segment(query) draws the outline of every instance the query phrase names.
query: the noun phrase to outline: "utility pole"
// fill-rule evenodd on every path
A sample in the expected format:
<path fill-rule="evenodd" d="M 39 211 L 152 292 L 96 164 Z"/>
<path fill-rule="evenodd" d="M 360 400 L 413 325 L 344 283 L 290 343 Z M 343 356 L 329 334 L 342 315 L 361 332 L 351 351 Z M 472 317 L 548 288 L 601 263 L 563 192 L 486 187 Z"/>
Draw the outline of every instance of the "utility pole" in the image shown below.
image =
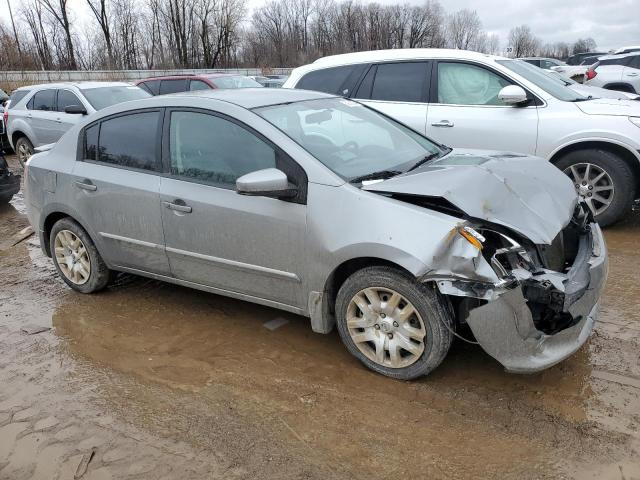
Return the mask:
<path fill-rule="evenodd" d="M 10 17 L 11 21 L 17 48 L 19 55 L 21 66 L 21 70 L 23 69 L 24 65 L 22 53 L 18 37 L 14 19 L 11 7 L 10 0 L 6 0 L 7 2 Z"/>

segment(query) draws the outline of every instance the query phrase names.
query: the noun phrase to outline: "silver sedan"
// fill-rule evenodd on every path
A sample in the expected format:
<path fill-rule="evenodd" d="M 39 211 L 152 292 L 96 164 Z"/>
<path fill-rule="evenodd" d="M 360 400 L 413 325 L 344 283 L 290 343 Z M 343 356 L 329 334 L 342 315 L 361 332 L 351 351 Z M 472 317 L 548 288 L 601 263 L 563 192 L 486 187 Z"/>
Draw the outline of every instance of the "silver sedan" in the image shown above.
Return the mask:
<path fill-rule="evenodd" d="M 107 287 L 113 271 L 128 272 L 278 308 L 309 317 L 312 330 L 324 334 L 336 325 L 346 348 L 366 366 L 391 378 L 410 379 L 430 373 L 444 360 L 454 337 L 471 337 L 511 372 L 534 372 L 550 366 L 573 354 L 587 339 L 596 320 L 598 299 L 607 276 L 607 253 L 602 234 L 585 204 L 579 201 L 571 181 L 546 160 L 520 154 L 450 149 L 357 102 L 325 94 L 298 90 L 249 89 L 240 91 L 204 91 L 151 98 L 105 108 L 71 129 L 52 149 L 33 155 L 25 170 L 26 196 L 30 220 L 61 278 L 74 290 L 88 294 Z"/>

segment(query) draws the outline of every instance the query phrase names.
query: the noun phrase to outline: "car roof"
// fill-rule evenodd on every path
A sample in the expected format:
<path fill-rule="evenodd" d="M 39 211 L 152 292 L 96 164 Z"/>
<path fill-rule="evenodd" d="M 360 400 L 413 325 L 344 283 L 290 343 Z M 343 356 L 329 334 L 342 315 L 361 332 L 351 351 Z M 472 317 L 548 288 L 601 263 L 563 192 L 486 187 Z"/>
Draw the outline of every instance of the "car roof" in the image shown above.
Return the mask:
<path fill-rule="evenodd" d="M 446 58 L 467 59 L 471 60 L 476 59 L 500 59 L 505 57 L 494 56 L 465 50 L 429 48 L 415 48 L 411 49 L 393 49 L 369 51 L 349 53 L 329 56 L 318 59 L 310 65 L 317 66 L 335 66 L 354 63 L 374 62 L 378 61 L 401 60 L 405 60 L 421 58 L 429 59 Z"/>
<path fill-rule="evenodd" d="M 84 82 L 64 82 L 40 84 L 20 87 L 15 90 L 23 90 L 46 89 L 51 89 L 69 87 L 75 87 L 81 90 L 112 86 L 132 86 L 132 83 L 106 81 L 102 82 L 100 81 L 88 81 Z"/>
<path fill-rule="evenodd" d="M 337 96 L 321 92 L 297 89 L 277 89 L 255 88 L 242 88 L 240 89 L 226 89 L 204 90 L 177 93 L 164 96 L 167 97 L 194 96 L 219 100 L 234 104 L 247 109 L 251 109 L 266 106 L 298 102 L 301 101 L 328 98 L 339 98 Z"/>
<path fill-rule="evenodd" d="M 634 52 L 630 52 L 622 54 L 618 54 L 604 55 L 599 57 L 598 59 L 601 60 L 605 60 L 631 57 L 640 56 L 640 51 L 636 51 Z"/>
<path fill-rule="evenodd" d="M 168 80 L 191 79 L 209 79 L 221 77 L 240 76 L 244 76 L 239 73 L 233 73 L 213 72 L 211 73 L 204 73 L 200 74 L 196 73 L 191 74 L 191 73 L 171 75 L 159 76 L 154 76 L 141 79 L 135 82 L 139 83 L 150 81 L 161 80 Z"/>

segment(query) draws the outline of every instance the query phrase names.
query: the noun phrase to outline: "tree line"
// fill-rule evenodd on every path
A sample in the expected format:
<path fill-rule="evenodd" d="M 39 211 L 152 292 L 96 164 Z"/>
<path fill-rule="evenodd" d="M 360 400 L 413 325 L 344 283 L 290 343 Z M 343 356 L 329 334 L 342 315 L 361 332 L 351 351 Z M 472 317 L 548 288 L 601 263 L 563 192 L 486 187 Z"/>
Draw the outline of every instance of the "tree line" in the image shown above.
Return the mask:
<path fill-rule="evenodd" d="M 192 68 L 293 67 L 310 62 L 322 56 L 356 51 L 392 48 L 450 48 L 474 50 L 485 53 L 501 54 L 508 43 L 516 57 L 539 55 L 561 58 L 596 48 L 593 39 L 580 39 L 571 43 L 542 44 L 527 25 L 513 27 L 505 44 L 494 34 L 485 31 L 477 12 L 469 9 L 447 12 L 437 0 L 427 0 L 423 5 L 363 3 L 355 0 L 270 0 L 249 14 L 246 0 L 86 0 L 91 21 L 80 21 L 69 5 L 69 0 L 27 0 L 0 20 L 0 68 L 7 70 L 146 69 Z"/>

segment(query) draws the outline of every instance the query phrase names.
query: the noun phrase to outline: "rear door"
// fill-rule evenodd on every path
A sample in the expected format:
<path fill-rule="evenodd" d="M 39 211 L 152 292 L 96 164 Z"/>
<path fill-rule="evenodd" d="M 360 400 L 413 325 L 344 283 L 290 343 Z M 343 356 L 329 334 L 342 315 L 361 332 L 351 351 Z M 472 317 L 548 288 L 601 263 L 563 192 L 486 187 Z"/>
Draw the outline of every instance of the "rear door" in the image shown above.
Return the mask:
<path fill-rule="evenodd" d="M 73 187 L 74 197 L 71 203 L 76 206 L 82 219 L 89 223 L 98 239 L 102 256 L 111 265 L 163 275 L 170 275 L 169 264 L 165 253 L 159 194 L 161 166 L 160 154 L 161 148 L 160 136 L 162 119 L 162 109 L 148 109 L 117 115 L 89 125 L 83 130 L 81 154 L 73 169 Z"/>
<path fill-rule="evenodd" d="M 74 92 L 68 89 L 59 89 L 57 93 L 57 108 L 58 114 L 56 118 L 58 132 L 59 138 L 74 125 L 79 121 L 85 117 L 80 114 L 71 114 L 65 113 L 65 108 L 74 105 L 86 108 L 84 104 Z"/>
<path fill-rule="evenodd" d="M 426 132 L 426 125 L 431 67 L 431 61 L 403 61 L 374 64 L 368 70 L 352 97 L 357 99 L 377 110 L 394 118 L 423 134 Z"/>
<path fill-rule="evenodd" d="M 173 275 L 182 280 L 302 308 L 306 301 L 303 290 L 306 236 L 306 200 L 307 180 L 303 169 L 276 147 L 251 129 L 229 118 L 206 110 L 176 109 L 167 114 L 164 133 L 165 169 L 170 169 L 171 175 L 162 179 L 161 189 L 162 213 L 167 254 Z M 288 200 L 240 195 L 235 190 L 235 181 L 240 176 L 253 171 L 276 167 L 287 173 L 291 182 L 299 187 L 298 197 Z"/>
<path fill-rule="evenodd" d="M 58 130 L 59 126 L 57 121 L 58 115 L 56 111 L 56 95 L 57 91 L 54 89 L 46 89 L 37 91 L 27 105 L 26 121 L 31 127 L 34 137 L 30 139 L 35 146 L 56 142 L 59 138 Z"/>
<path fill-rule="evenodd" d="M 623 81 L 633 86 L 635 93 L 640 93 L 640 55 L 638 55 L 633 57 L 629 63 L 624 69 L 622 76 Z"/>
<path fill-rule="evenodd" d="M 538 130 L 538 115 L 537 108 L 533 102 L 528 106 L 520 107 L 504 105 L 498 98 L 499 90 L 513 82 L 499 73 L 483 65 L 461 61 L 438 61 L 434 67 L 431 96 L 427 119 L 427 136 L 451 147 L 468 148 L 508 151 L 535 154 Z"/>

